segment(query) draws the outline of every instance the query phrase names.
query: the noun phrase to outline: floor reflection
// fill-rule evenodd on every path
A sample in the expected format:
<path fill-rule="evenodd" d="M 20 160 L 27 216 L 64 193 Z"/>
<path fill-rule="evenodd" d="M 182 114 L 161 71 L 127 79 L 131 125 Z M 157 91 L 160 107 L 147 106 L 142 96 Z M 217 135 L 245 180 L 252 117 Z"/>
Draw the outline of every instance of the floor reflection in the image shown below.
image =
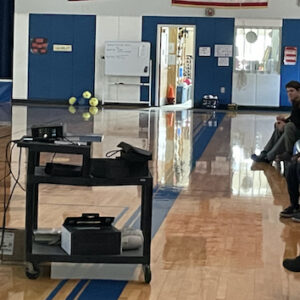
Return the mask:
<path fill-rule="evenodd" d="M 193 119 L 194 114 L 192 110 L 171 111 L 163 110 L 147 110 L 145 109 L 137 110 L 99 109 L 97 113 L 88 119 L 85 119 L 81 116 L 86 109 L 78 107 L 76 112 L 70 112 L 69 108 L 63 106 L 59 107 L 31 106 L 13 106 L 12 111 L 12 135 L 13 139 L 17 139 L 24 135 L 31 135 L 31 126 L 36 125 L 56 125 L 63 124 L 66 135 L 102 134 L 105 140 L 100 144 L 94 144 L 93 155 L 96 157 L 105 157 L 106 152 L 116 149 L 117 145 L 122 141 L 153 152 L 154 161 L 152 165 L 157 184 L 186 187 L 189 183 L 189 175 L 193 166 L 193 153 L 198 150 L 193 148 L 193 139 L 197 130 L 201 130 L 205 127 L 217 127 L 217 121 L 213 112 L 203 113 L 197 113 L 195 121 Z"/>

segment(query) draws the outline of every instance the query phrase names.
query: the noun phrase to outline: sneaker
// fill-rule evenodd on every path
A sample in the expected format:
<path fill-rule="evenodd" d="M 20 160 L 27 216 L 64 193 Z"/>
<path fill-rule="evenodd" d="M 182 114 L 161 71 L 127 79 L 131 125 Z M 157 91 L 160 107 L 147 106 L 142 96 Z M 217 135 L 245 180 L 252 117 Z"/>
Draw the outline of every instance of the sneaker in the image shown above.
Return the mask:
<path fill-rule="evenodd" d="M 297 258 L 291 259 L 285 259 L 283 262 L 283 264 L 284 268 L 285 268 L 290 271 L 295 272 L 300 272 L 300 256 L 295 257 Z"/>
<path fill-rule="evenodd" d="M 296 208 L 292 206 L 290 206 L 288 207 L 281 212 L 280 213 L 280 217 L 291 218 L 295 216 L 300 213 L 300 212 L 299 208 Z"/>
<path fill-rule="evenodd" d="M 292 219 L 294 222 L 300 222 L 300 212 L 299 212 L 293 216 Z"/>
<path fill-rule="evenodd" d="M 266 155 L 262 155 L 262 154 L 260 155 L 252 154 L 251 157 L 252 160 L 256 162 L 270 163 L 271 162 L 267 159 Z"/>
<path fill-rule="evenodd" d="M 290 161 L 292 157 L 292 155 L 290 153 L 286 152 L 283 153 L 278 155 L 277 154 L 275 159 L 277 162 L 284 161 Z"/>

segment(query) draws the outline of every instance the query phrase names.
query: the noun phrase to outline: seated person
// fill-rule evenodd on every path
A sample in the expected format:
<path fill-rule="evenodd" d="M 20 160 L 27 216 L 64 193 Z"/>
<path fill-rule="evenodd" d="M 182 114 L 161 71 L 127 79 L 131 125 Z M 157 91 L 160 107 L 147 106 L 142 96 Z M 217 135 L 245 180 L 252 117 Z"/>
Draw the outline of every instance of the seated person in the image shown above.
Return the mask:
<path fill-rule="evenodd" d="M 299 153 L 292 158 L 292 163 L 288 165 L 287 171 L 286 178 L 290 200 L 291 205 L 282 211 L 280 214 L 281 217 L 292 218 L 293 221 L 300 222 L 299 198 L 299 194 L 300 172 L 300 155 Z M 300 255 L 295 258 L 288 258 L 283 261 L 283 265 L 287 270 L 295 272 L 300 272 Z"/>
<path fill-rule="evenodd" d="M 276 159 L 276 160 L 281 161 L 281 160 L 288 161 L 292 158 L 292 152 L 294 144 L 300 137 L 300 82 L 296 81 L 291 81 L 286 84 L 286 89 L 288 98 L 292 105 L 292 110 L 290 116 L 286 118 L 282 115 L 277 116 L 275 125 L 273 133 L 270 139 L 264 149 L 259 155 L 254 154 L 250 157 L 256 162 L 262 162 L 269 163 Z"/>
<path fill-rule="evenodd" d="M 300 172 L 300 153 L 296 154 L 298 155 L 293 156 L 292 161 L 287 167 L 286 175 L 286 179 L 290 201 L 290 206 L 283 210 L 280 214 L 281 217 L 290 218 L 292 218 L 293 221 L 300 222 L 299 198 L 299 194 Z"/>

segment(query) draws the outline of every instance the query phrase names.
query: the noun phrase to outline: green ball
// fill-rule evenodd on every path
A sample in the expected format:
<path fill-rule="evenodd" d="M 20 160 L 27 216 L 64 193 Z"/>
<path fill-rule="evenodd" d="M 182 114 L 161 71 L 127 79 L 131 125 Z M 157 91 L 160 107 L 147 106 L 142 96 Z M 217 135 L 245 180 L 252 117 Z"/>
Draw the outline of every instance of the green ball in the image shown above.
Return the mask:
<path fill-rule="evenodd" d="M 69 103 L 70 105 L 74 105 L 76 103 L 77 99 L 76 97 L 70 97 L 69 99 Z"/>
<path fill-rule="evenodd" d="M 92 95 L 91 92 L 87 91 L 84 91 L 82 94 L 83 98 L 87 99 L 91 98 Z"/>
<path fill-rule="evenodd" d="M 89 102 L 90 106 L 94 107 L 98 106 L 99 101 L 98 100 L 98 99 L 94 97 L 90 99 Z"/>
<path fill-rule="evenodd" d="M 76 112 L 76 108 L 74 106 L 70 105 L 68 109 L 68 110 L 71 114 L 75 114 Z"/>
<path fill-rule="evenodd" d="M 98 112 L 98 108 L 97 107 L 91 106 L 89 109 L 90 114 L 92 115 L 96 115 Z"/>
<path fill-rule="evenodd" d="M 86 121 L 88 121 L 90 119 L 91 115 L 89 112 L 84 112 L 82 115 L 83 119 Z"/>

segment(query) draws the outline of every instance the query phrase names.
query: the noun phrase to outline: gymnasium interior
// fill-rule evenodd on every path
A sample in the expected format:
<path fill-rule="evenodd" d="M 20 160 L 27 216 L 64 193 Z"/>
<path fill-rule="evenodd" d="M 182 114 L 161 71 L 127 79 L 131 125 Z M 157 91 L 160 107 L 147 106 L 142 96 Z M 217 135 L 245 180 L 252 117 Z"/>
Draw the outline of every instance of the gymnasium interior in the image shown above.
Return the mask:
<path fill-rule="evenodd" d="M 300 0 L 151 0 L 42 0 L 0 0 L 0 173 L 0 219 L 2 223 L 0 233 L 0 300 L 74 299 L 133 300 L 300 300 L 300 273 L 286 270 L 282 261 L 300 256 L 300 225 L 291 218 L 281 218 L 279 213 L 290 205 L 285 162 L 254 163 L 250 155 L 260 153 L 270 138 L 278 115 L 289 116 L 292 108 L 287 94 L 286 83 L 300 80 L 300 65 L 298 58 L 300 43 Z"/>

